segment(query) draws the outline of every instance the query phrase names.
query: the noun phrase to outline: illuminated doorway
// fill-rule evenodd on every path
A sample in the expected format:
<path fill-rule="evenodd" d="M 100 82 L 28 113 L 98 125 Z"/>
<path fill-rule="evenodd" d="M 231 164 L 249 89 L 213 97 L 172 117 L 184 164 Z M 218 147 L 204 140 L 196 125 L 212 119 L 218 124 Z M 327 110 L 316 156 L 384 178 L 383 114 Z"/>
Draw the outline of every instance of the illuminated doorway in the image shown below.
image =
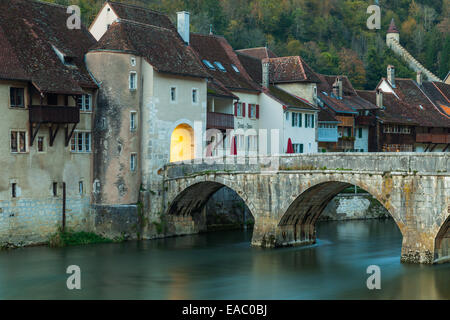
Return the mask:
<path fill-rule="evenodd" d="M 170 154 L 170 162 L 175 162 L 187 160 L 194 158 L 194 132 L 191 126 L 185 124 L 181 124 L 176 127 L 172 133 L 171 137 Z"/>

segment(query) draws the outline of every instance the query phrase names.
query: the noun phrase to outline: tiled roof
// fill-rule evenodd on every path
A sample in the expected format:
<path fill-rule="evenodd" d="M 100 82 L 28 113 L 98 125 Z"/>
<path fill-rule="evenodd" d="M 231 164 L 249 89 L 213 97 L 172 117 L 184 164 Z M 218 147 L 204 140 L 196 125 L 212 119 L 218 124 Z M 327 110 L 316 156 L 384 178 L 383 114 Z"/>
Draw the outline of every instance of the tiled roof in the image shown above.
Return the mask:
<path fill-rule="evenodd" d="M 295 96 L 273 85 L 270 85 L 269 88 L 263 88 L 263 92 L 267 94 L 276 100 L 283 105 L 293 108 L 299 108 L 313 111 L 317 110 L 317 108 L 305 100 Z"/>
<path fill-rule="evenodd" d="M 417 113 L 412 113 L 409 105 L 397 98 L 394 94 L 390 93 L 383 93 L 383 109 L 378 109 L 376 113 L 378 117 L 382 122 L 387 123 L 399 124 L 408 125 L 417 125 L 420 121 L 420 119 L 417 119 Z M 372 103 L 376 103 L 376 92 L 374 91 L 357 90 L 357 94 L 362 98 Z"/>
<path fill-rule="evenodd" d="M 84 64 L 84 54 L 96 41 L 85 27 L 71 30 L 67 28 L 67 9 L 63 6 L 28 0 L 1 0 L 0 5 L 0 78 L 26 80 L 30 81 L 42 92 L 74 94 L 83 93 L 83 87 L 96 87 Z M 73 60 L 73 66 L 65 65 L 60 59 L 53 48 L 55 48 Z"/>
<path fill-rule="evenodd" d="M 341 75 L 342 76 L 316 74 L 318 77 L 320 81 L 317 85 L 317 88 L 318 92 L 325 92 L 329 94 L 332 92 L 334 82 L 335 82 L 337 77 L 340 77 L 342 79 L 343 89 L 343 95 L 356 95 L 356 92 L 347 76 Z"/>
<path fill-rule="evenodd" d="M 450 118 L 443 114 L 430 100 L 412 79 L 404 79 L 398 78 L 395 80 L 396 86 L 393 90 L 400 99 L 409 105 L 410 114 L 415 114 L 417 118 L 415 119 L 420 119 L 419 126 L 432 127 L 450 127 Z"/>
<path fill-rule="evenodd" d="M 318 95 L 319 99 L 326 105 L 334 112 L 337 113 L 354 114 L 358 114 L 358 112 L 353 108 L 353 104 L 350 101 L 350 99 L 344 99 L 346 98 L 339 99 L 334 97 L 330 95 L 324 94 L 321 91 Z"/>
<path fill-rule="evenodd" d="M 129 20 L 145 24 L 176 30 L 176 28 L 167 15 L 160 12 L 137 6 L 128 4 L 115 2 L 111 1 L 107 1 L 107 2 L 115 13 L 121 19 Z"/>
<path fill-rule="evenodd" d="M 211 79 L 208 83 L 207 88 L 208 91 L 208 95 L 225 98 L 238 100 L 239 98 L 236 96 L 223 85 L 218 81 L 215 79 Z"/>
<path fill-rule="evenodd" d="M 204 35 L 191 33 L 190 38 L 190 44 L 197 53 L 201 60 L 207 60 L 214 65 L 214 70 L 208 69 L 208 73 L 230 90 L 235 91 L 244 91 L 259 92 L 260 90 L 259 86 L 254 82 L 245 69 L 234 51 L 225 38 L 217 35 Z M 213 63 L 220 62 L 226 71 L 220 71 L 218 67 Z M 233 65 L 237 68 L 239 72 L 234 71 Z"/>
<path fill-rule="evenodd" d="M 241 63 L 246 70 L 247 72 L 250 76 L 256 83 L 261 84 L 262 82 L 262 65 L 261 60 L 237 51 L 237 55 Z"/>
<path fill-rule="evenodd" d="M 304 82 L 313 82 L 317 83 L 321 81 L 316 74 L 306 63 L 301 57 L 297 56 L 292 56 L 288 57 L 284 57 L 265 59 L 262 61 L 267 60 L 270 64 L 270 83 L 281 83 Z"/>
<path fill-rule="evenodd" d="M 105 34 L 96 45 L 92 47 L 90 51 L 119 51 L 137 55 L 145 58 L 148 63 L 154 67 L 156 71 L 163 73 L 204 78 L 208 78 L 209 74 L 205 70 L 192 48 L 184 44 L 176 31 L 169 29 L 139 23 L 127 20 L 121 20 L 113 23 Z"/>
<path fill-rule="evenodd" d="M 446 109 L 443 107 L 450 108 L 450 99 L 446 97 L 449 96 L 450 98 L 450 86 L 444 83 L 438 82 L 432 82 L 424 81 L 422 84 L 421 89 L 434 104 L 437 107 L 444 113 L 446 113 Z"/>
<path fill-rule="evenodd" d="M 320 110 L 318 114 L 318 121 L 321 122 L 339 122 L 331 112 L 326 108 L 320 108 Z"/>
<path fill-rule="evenodd" d="M 266 47 L 258 47 L 256 48 L 249 48 L 237 50 L 237 52 L 256 58 L 260 60 L 267 58 L 275 58 L 278 56 Z"/>

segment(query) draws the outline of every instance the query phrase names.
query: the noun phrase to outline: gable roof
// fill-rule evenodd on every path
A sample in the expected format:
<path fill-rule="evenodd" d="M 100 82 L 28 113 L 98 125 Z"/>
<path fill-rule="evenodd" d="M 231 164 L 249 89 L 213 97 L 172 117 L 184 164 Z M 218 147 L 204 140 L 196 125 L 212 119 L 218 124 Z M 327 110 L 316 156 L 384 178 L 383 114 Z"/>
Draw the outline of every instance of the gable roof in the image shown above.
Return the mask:
<path fill-rule="evenodd" d="M 333 85 L 338 77 L 340 77 L 342 81 L 343 89 L 343 95 L 356 95 L 356 92 L 350 81 L 347 76 L 343 75 L 338 76 L 334 75 L 328 75 L 316 74 L 320 80 L 321 81 L 317 84 L 317 88 L 318 92 L 322 92 L 331 93 L 333 88 Z"/>
<path fill-rule="evenodd" d="M 315 73 L 300 56 L 291 56 L 287 57 L 282 57 L 276 58 L 264 59 L 263 62 L 268 61 L 270 64 L 269 73 L 270 79 L 270 83 L 282 83 L 305 82 L 311 82 L 316 83 L 320 82 L 320 80 Z"/>
<path fill-rule="evenodd" d="M 89 87 L 93 88 L 97 87 L 88 72 L 84 63 L 84 54 L 96 41 L 85 27 L 71 30 L 67 28 L 67 9 L 63 6 L 28 0 L 1 0 L 0 5 L 0 78 L 31 81 L 39 91 L 47 93 L 74 94 L 83 94 L 83 88 Z M 55 49 L 71 58 L 73 65 L 69 66 L 63 63 L 58 56 Z"/>
<path fill-rule="evenodd" d="M 235 52 L 225 38 L 217 35 L 206 35 L 191 33 L 190 38 L 190 45 L 196 52 L 201 60 L 206 60 L 214 65 L 214 70 L 207 69 L 208 73 L 222 84 L 228 89 L 234 91 L 239 91 L 260 92 L 259 86 L 252 79 L 242 65 Z M 213 64 L 216 62 L 220 62 L 226 71 L 220 71 L 216 65 Z M 233 65 L 237 68 L 239 72 L 234 71 Z"/>
<path fill-rule="evenodd" d="M 174 25 L 166 14 L 146 8 L 124 3 L 115 2 L 111 1 L 107 1 L 104 5 L 109 4 L 109 5 L 117 16 L 121 19 L 129 20 L 145 24 L 150 25 L 161 27 L 169 29 L 176 30 Z"/>
<path fill-rule="evenodd" d="M 254 48 L 249 48 L 237 50 L 236 51 L 242 54 L 253 57 L 260 60 L 267 58 L 276 58 L 277 56 L 276 54 L 272 52 L 269 48 L 265 47 L 258 47 Z"/>
<path fill-rule="evenodd" d="M 182 41 L 177 32 L 171 29 L 154 26 L 121 19 L 113 23 L 97 44 L 90 49 L 91 52 L 100 51 L 112 51 L 133 54 L 143 57 L 158 72 L 176 75 L 197 77 L 202 78 L 208 78 L 209 76 L 191 47 L 185 45 Z"/>
<path fill-rule="evenodd" d="M 399 98 L 409 106 L 410 113 L 417 114 L 418 119 L 420 119 L 419 126 L 430 127 L 450 127 L 450 118 L 443 113 L 442 110 L 435 106 L 414 80 L 408 79 L 396 78 L 395 81 L 396 87 L 392 89 Z M 390 84 L 386 81 L 389 86 Z"/>
<path fill-rule="evenodd" d="M 297 108 L 305 110 L 309 110 L 314 111 L 318 110 L 317 108 L 304 99 L 293 95 L 284 90 L 273 85 L 270 85 L 269 88 L 263 88 L 263 92 L 271 97 L 277 101 L 281 104 L 289 108 Z"/>
<path fill-rule="evenodd" d="M 426 95 L 440 111 L 450 116 L 449 109 L 450 111 L 450 85 L 443 83 L 439 82 L 435 82 L 423 81 L 421 88 Z"/>
<path fill-rule="evenodd" d="M 261 84 L 262 82 L 262 64 L 261 60 L 256 58 L 240 52 L 241 51 L 236 51 L 236 53 L 241 63 L 247 72 L 250 76 L 256 83 Z"/>
<path fill-rule="evenodd" d="M 208 82 L 207 87 L 208 95 L 228 99 L 234 99 L 239 100 L 239 98 L 230 91 L 222 84 L 214 78 L 209 81 Z"/>
<path fill-rule="evenodd" d="M 387 32 L 388 33 L 399 33 L 398 28 L 396 26 L 394 18 L 392 18 L 388 29 Z"/>
<path fill-rule="evenodd" d="M 327 108 L 323 108 L 321 107 L 319 112 L 318 115 L 318 121 L 321 122 L 327 122 L 340 123 L 340 122 Z"/>
<path fill-rule="evenodd" d="M 411 112 L 410 106 L 406 103 L 397 98 L 394 94 L 383 92 L 383 108 L 376 111 L 377 116 L 382 122 L 387 123 L 407 125 L 418 125 L 420 122 L 420 114 L 417 112 Z M 361 97 L 368 101 L 375 104 L 376 102 L 376 91 L 361 90 L 357 90 L 357 94 Z"/>

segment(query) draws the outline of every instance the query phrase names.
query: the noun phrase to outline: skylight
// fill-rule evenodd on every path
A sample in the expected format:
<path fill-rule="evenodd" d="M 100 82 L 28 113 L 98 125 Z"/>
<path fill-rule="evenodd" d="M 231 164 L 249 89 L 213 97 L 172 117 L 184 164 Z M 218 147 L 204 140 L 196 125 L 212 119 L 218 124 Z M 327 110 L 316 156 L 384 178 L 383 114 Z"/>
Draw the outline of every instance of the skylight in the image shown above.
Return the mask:
<path fill-rule="evenodd" d="M 423 110 L 424 110 L 424 107 L 421 105 L 419 105 L 419 108 Z"/>
<path fill-rule="evenodd" d="M 231 64 L 232 67 L 236 73 L 239 73 L 240 72 L 238 68 L 233 64 Z"/>
<path fill-rule="evenodd" d="M 223 65 L 219 62 L 215 61 L 214 63 L 220 71 L 225 72 L 226 72 L 226 70 Z"/>
<path fill-rule="evenodd" d="M 206 59 L 202 60 L 203 62 L 209 69 L 214 70 L 215 70 L 215 67 L 207 60 Z"/>

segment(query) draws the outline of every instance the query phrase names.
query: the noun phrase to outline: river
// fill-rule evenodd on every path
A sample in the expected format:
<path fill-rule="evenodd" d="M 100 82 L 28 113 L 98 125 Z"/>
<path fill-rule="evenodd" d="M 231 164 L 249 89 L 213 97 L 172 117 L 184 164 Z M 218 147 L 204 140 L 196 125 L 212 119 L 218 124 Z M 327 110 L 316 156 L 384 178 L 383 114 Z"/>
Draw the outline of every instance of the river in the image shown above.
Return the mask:
<path fill-rule="evenodd" d="M 62 248 L 32 247 L 0 252 L 0 299 L 319 299 L 450 299 L 450 264 L 428 266 L 400 264 L 401 234 L 392 220 L 368 220 L 340 222 L 320 222 L 317 227 L 318 243 L 307 247 L 295 247 L 270 250 L 250 247 L 251 231 L 225 231 L 199 235 L 148 241 L 136 241 L 117 244 L 101 244 Z M 68 290 L 66 286 L 66 268 L 70 265 L 78 265 L 81 269 L 81 290 Z M 370 275 L 365 272 L 369 265 L 379 265 L 381 272 L 381 290 L 369 290 L 365 283 Z"/>

